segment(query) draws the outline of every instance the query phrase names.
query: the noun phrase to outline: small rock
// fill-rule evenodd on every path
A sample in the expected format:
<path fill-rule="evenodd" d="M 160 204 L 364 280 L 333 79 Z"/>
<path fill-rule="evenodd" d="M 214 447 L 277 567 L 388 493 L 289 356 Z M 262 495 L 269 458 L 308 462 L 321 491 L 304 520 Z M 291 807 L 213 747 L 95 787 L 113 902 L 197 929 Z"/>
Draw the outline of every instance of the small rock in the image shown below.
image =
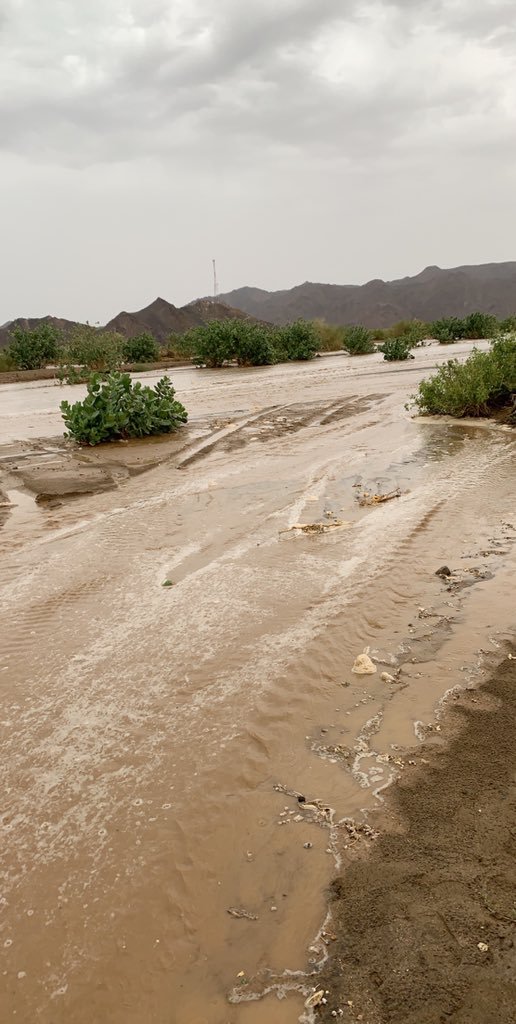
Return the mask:
<path fill-rule="evenodd" d="M 451 571 L 447 565 L 445 565 L 441 567 L 436 571 L 435 575 L 442 577 L 450 577 L 451 575 Z"/>
<path fill-rule="evenodd" d="M 480 951 L 484 953 L 488 952 L 489 948 L 487 944 L 483 942 L 478 942 L 477 947 Z"/>
<path fill-rule="evenodd" d="M 313 846 L 314 845 L 310 842 L 306 842 L 305 844 L 304 842 L 304 849 L 311 849 Z"/>

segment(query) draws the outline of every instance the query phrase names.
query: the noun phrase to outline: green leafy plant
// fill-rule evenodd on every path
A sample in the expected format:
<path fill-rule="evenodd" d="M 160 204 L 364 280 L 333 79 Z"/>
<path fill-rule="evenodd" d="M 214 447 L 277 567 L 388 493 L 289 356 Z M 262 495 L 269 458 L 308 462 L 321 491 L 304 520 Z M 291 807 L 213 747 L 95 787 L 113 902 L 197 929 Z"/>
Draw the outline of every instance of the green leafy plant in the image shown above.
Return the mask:
<path fill-rule="evenodd" d="M 101 375 L 93 374 L 88 382 L 86 399 L 72 404 L 64 400 L 60 406 L 68 437 L 85 444 L 94 445 L 114 439 L 140 437 L 171 432 L 187 420 L 187 413 L 182 404 L 175 400 L 175 391 L 168 377 L 162 377 L 153 389 L 138 382 L 133 383 L 128 373 L 111 372 L 104 381 Z"/>
<path fill-rule="evenodd" d="M 469 339 L 476 339 L 493 338 L 497 335 L 499 328 L 497 318 L 493 315 L 476 311 L 465 317 L 463 322 L 464 326 L 464 332 L 463 337 Z"/>
<path fill-rule="evenodd" d="M 18 369 L 38 369 L 58 361 L 60 347 L 62 340 L 62 335 L 59 330 L 50 324 L 42 323 L 32 330 L 26 330 L 18 326 L 14 326 L 10 333 L 12 340 L 7 350 L 8 354 Z"/>
<path fill-rule="evenodd" d="M 318 335 L 313 322 L 300 319 L 296 321 L 275 329 L 273 335 L 278 360 L 297 361 L 305 361 L 314 358 L 318 350 Z"/>
<path fill-rule="evenodd" d="M 434 321 L 431 325 L 430 329 L 432 337 L 439 341 L 440 344 L 449 344 L 453 343 L 457 340 L 463 339 L 465 335 L 465 321 L 455 317 L 449 317 Z"/>
<path fill-rule="evenodd" d="M 410 351 L 413 345 L 412 340 L 408 336 L 393 338 L 386 340 L 379 348 L 383 353 L 385 361 L 401 361 L 415 358 Z"/>
<path fill-rule="evenodd" d="M 152 363 L 159 359 L 160 352 L 158 344 L 151 334 L 147 333 L 143 333 L 139 335 L 128 339 L 123 342 L 122 349 L 123 358 L 126 363 Z"/>
<path fill-rule="evenodd" d="M 371 354 L 376 350 L 371 331 L 363 325 L 353 325 L 345 329 L 344 348 L 348 351 L 350 355 L 356 355 Z"/>
<path fill-rule="evenodd" d="M 124 339 L 116 332 L 102 331 L 90 324 L 75 326 L 70 333 L 62 359 L 64 365 L 82 366 L 94 371 L 111 371 L 120 367 L 123 360 Z"/>
<path fill-rule="evenodd" d="M 421 382 L 417 393 L 413 399 L 415 405 L 422 414 L 445 414 L 457 417 L 489 416 L 495 410 L 510 402 L 516 390 L 516 338 L 510 337 L 497 339 L 486 353 L 475 348 L 464 364 L 454 359 L 441 366 L 433 377 Z"/>
<path fill-rule="evenodd" d="M 269 330 L 262 325 L 244 321 L 236 321 L 233 339 L 233 355 L 239 366 L 260 366 L 273 364 L 278 361 L 278 355 L 273 342 L 273 336 Z"/>
<path fill-rule="evenodd" d="M 7 350 L 0 350 L 0 372 L 7 372 L 16 369 L 16 364 L 14 360 Z"/>

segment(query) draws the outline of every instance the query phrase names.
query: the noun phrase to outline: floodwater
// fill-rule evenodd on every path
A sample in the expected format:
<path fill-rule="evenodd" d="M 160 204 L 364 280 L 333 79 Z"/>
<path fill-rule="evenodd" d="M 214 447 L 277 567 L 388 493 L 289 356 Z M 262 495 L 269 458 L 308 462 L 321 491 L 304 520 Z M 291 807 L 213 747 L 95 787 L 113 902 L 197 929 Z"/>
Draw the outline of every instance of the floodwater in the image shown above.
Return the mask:
<path fill-rule="evenodd" d="M 495 425 L 412 419 L 403 406 L 443 352 L 423 349 L 413 363 L 390 366 L 374 358 L 323 358 L 316 363 L 251 370 L 177 371 L 173 380 L 192 417 L 161 463 L 110 491 L 79 497 L 54 509 L 38 505 L 8 477 L 10 505 L 1 535 L 0 636 L 2 842 L 0 1019 L 51 1024 L 293 1024 L 302 1012 L 303 996 L 291 988 L 322 957 L 325 892 L 342 850 L 343 819 L 371 820 L 403 747 L 413 745 L 430 725 L 439 741 L 437 707 L 447 690 L 482 678 L 482 658 L 496 651 L 514 624 L 509 585 L 516 566 L 515 433 Z M 58 436 L 61 390 L 44 382 L 1 389 L 0 437 L 5 442 Z M 375 676 L 352 675 L 353 660 L 368 645 L 379 663 Z M 360 505 L 360 495 L 395 491 L 401 495 L 381 505 Z M 325 523 L 325 532 L 306 533 L 292 526 Z M 445 563 L 456 573 L 448 583 L 434 574 Z"/>

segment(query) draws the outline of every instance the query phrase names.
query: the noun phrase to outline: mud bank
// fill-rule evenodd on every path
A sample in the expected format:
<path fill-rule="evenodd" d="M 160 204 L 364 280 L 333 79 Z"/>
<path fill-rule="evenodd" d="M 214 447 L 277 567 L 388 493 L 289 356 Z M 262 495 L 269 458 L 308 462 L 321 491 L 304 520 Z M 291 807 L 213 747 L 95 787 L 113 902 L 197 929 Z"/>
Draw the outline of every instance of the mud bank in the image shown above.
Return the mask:
<path fill-rule="evenodd" d="M 334 935 L 329 960 L 316 984 L 328 993 L 315 1014 L 322 1022 L 340 1019 L 378 1024 L 440 1024 L 445 1020 L 465 1024 L 513 1024 L 516 1018 L 516 873 L 514 855 L 516 828 L 516 661 L 507 657 L 480 690 L 469 688 L 455 698 L 447 716 L 447 731 L 453 734 L 448 746 L 424 745 L 405 758 L 405 768 L 389 792 L 380 835 L 333 883 L 330 890 L 331 922 L 329 929 Z"/>

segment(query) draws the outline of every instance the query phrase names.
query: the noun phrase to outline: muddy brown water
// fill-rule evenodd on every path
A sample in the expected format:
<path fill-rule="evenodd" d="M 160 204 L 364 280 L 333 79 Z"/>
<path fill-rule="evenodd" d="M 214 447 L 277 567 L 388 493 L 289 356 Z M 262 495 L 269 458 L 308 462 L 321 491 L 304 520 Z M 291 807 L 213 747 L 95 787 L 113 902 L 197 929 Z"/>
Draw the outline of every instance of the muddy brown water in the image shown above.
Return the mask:
<path fill-rule="evenodd" d="M 322 359 L 315 364 L 252 371 L 176 372 L 175 384 L 193 416 L 158 466 L 122 481 L 117 489 L 77 498 L 55 509 L 36 505 L 24 486 L 8 474 L 11 502 L 0 538 L 1 556 L 2 842 L 0 1019 L 49 1024 L 256 1024 L 291 1024 L 303 1011 L 302 972 L 321 959 L 326 890 L 342 854 L 338 821 L 369 819 L 397 765 L 398 751 L 430 732 L 439 743 L 438 705 L 449 688 L 482 678 L 482 651 L 495 653 L 514 624 L 510 595 L 516 559 L 514 432 L 491 425 L 412 420 L 403 404 L 441 352 L 422 350 L 414 364 L 392 368 L 372 360 Z M 60 428 L 56 407 L 62 392 L 45 384 L 13 386 L 0 414 L 4 441 L 47 438 L 38 451 L 44 460 Z M 368 645 L 380 664 L 375 676 L 352 675 L 353 658 Z M 380 506 L 360 506 L 356 495 L 397 489 L 402 496 Z M 339 521 L 345 525 L 309 536 L 291 526 Z M 456 575 L 444 582 L 434 571 L 446 562 Z M 395 684 L 381 680 L 381 671 L 398 671 Z M 231 907 L 256 919 L 229 915 Z"/>

